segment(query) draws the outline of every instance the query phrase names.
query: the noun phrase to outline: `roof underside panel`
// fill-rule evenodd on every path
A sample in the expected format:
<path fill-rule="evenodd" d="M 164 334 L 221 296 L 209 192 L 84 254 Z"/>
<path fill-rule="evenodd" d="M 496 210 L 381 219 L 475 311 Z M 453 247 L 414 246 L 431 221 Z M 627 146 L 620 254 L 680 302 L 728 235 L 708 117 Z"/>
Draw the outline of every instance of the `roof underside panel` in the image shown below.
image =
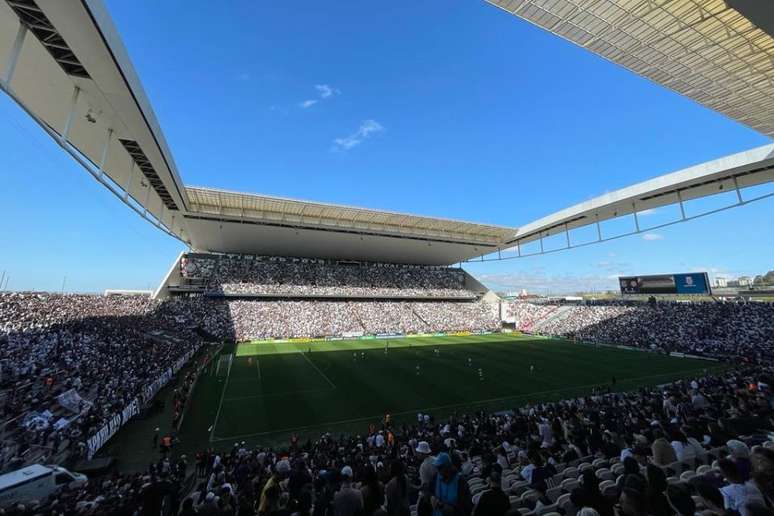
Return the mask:
<path fill-rule="evenodd" d="M 355 259 L 376 259 L 372 250 L 364 248 L 361 237 L 368 238 L 369 244 L 382 239 L 392 245 L 399 240 L 413 243 L 408 247 L 416 247 L 413 253 L 417 263 L 452 264 L 466 257 L 491 251 L 515 234 L 517 229 L 358 208 L 201 188 L 188 187 L 187 192 L 191 205 L 190 220 L 218 222 L 217 229 L 229 232 L 241 224 L 248 225 L 240 232 L 255 231 L 255 237 L 240 239 L 242 251 L 237 244 L 225 246 L 229 251 L 259 254 L 283 254 L 297 256 L 329 255 L 338 246 L 332 242 L 341 239 L 341 235 L 351 235 L 360 243 L 355 247 L 342 252 L 345 257 Z M 318 249 L 310 249 L 305 241 L 303 249 L 293 248 L 278 252 L 269 251 L 268 247 L 274 248 L 278 241 L 298 243 L 296 236 L 269 241 L 260 235 L 269 227 L 294 235 L 300 230 L 317 233 L 331 241 Z M 218 241 L 199 232 L 213 226 L 199 224 L 192 227 L 194 246 L 199 249 L 218 250 Z M 398 261 L 405 262 L 409 256 L 395 256 Z M 423 251 L 428 257 L 416 257 L 418 251 Z M 221 228 L 220 223 L 229 223 Z"/>
<path fill-rule="evenodd" d="M 724 0 L 486 0 L 507 11 L 700 103 L 769 136 L 774 137 L 774 38 L 727 5 Z"/>
<path fill-rule="evenodd" d="M 186 205 L 185 192 L 152 111 L 124 49 L 101 2 L 91 0 L 77 1 L 41 0 L 0 0 L 0 82 L 11 67 L 13 74 L 4 89 L 65 148 L 72 151 L 103 182 L 127 202 L 131 199 L 168 228 L 172 225 L 173 214 Z M 141 148 L 141 153 L 130 154 L 120 140 L 130 140 Z M 180 237 L 184 226 L 179 223 L 171 230 Z M 138 156 L 145 160 L 141 167 Z"/>
<path fill-rule="evenodd" d="M 243 254 L 324 258 L 331 259 L 429 265 L 451 265 L 467 259 L 496 251 L 496 246 L 408 236 L 389 236 L 385 234 L 355 231 L 350 228 L 295 227 L 252 220 L 190 214 L 186 224 L 191 228 L 193 248 L 198 251 L 208 251 Z"/>

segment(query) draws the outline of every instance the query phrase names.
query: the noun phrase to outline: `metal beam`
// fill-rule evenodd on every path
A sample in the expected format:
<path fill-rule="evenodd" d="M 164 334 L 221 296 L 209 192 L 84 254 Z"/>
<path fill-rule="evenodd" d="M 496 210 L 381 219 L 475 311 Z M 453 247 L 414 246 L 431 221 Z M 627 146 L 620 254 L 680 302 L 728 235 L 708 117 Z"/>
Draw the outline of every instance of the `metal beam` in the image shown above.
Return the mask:
<path fill-rule="evenodd" d="M 8 58 L 3 76 L 3 81 L 10 89 L 10 84 L 13 77 L 24 42 L 27 31 L 26 25 L 20 23 L 13 45 Z"/>

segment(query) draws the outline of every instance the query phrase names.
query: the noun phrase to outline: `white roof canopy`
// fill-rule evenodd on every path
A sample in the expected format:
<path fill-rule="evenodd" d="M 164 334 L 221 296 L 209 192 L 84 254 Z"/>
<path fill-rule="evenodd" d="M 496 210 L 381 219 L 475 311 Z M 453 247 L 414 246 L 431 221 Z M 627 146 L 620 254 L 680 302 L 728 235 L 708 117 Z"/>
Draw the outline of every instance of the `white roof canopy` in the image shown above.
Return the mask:
<path fill-rule="evenodd" d="M 727 4 L 726 0 L 486 0 L 505 10 L 655 82 L 690 98 L 768 136 L 774 136 L 774 38 Z M 768 4 L 769 18 L 772 10 L 771 0 L 755 0 L 761 4 Z M 753 3 L 748 0 L 735 0 L 735 4 Z"/>
<path fill-rule="evenodd" d="M 519 228 L 506 227 L 196 187 L 184 187 L 160 127 L 120 38 L 101 0 L 0 0 L 0 86 L 66 151 L 98 181 L 139 214 L 173 236 L 202 251 L 330 258 L 435 265 L 451 264 L 578 227 L 630 213 L 774 180 L 772 169 L 774 146 L 765 146 L 669 174 L 581 203 Z M 684 94 L 764 133 L 774 136 L 774 40 L 721 0 L 488 0 L 497 5 L 659 83 Z M 756 19 L 764 19 L 767 13 L 757 10 Z M 750 0 L 733 0 L 733 4 L 749 4 Z"/>

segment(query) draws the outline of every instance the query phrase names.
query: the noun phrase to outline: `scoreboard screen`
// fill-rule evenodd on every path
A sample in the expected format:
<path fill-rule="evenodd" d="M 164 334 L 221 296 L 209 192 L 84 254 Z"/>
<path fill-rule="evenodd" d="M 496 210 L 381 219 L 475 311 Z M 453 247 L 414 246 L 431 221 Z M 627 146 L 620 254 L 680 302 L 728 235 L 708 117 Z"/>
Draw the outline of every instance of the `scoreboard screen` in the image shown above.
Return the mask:
<path fill-rule="evenodd" d="M 622 294 L 696 294 L 707 295 L 711 294 L 710 285 L 707 273 L 681 273 L 677 274 L 619 277 L 619 283 Z"/>

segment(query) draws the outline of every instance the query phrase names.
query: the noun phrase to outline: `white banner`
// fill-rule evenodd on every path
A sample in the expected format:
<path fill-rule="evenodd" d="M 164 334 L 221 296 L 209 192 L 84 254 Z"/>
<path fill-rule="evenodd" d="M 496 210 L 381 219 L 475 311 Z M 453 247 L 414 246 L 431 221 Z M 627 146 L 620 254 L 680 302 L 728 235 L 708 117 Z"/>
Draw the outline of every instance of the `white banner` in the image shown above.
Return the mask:
<path fill-rule="evenodd" d="M 90 461 L 98 450 L 124 425 L 133 417 L 140 412 L 140 407 L 150 401 L 166 383 L 168 383 L 172 376 L 183 367 L 198 350 L 200 346 L 193 348 L 183 356 L 170 368 L 166 370 L 153 382 L 148 386 L 144 388 L 141 396 L 131 401 L 119 414 L 115 414 L 98 432 L 88 439 L 87 444 L 87 456 Z"/>
<path fill-rule="evenodd" d="M 91 406 L 92 403 L 82 398 L 75 389 L 69 389 L 69 390 L 57 396 L 57 400 L 60 405 L 71 412 L 80 413 Z"/>

